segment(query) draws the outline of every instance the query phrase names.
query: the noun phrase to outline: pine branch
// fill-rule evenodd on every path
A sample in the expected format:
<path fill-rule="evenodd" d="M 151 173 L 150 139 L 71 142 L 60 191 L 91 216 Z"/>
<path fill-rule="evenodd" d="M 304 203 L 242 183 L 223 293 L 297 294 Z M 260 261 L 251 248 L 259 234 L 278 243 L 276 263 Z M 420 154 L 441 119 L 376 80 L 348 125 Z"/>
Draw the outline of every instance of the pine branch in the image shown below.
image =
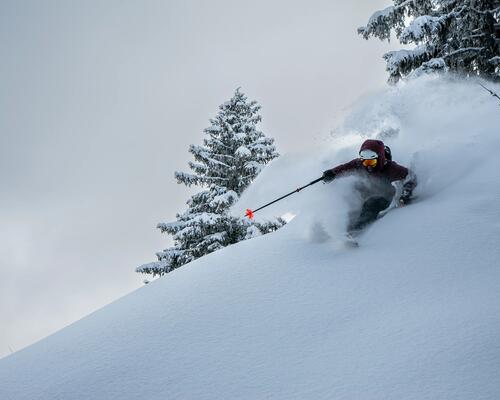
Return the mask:
<path fill-rule="evenodd" d="M 484 33 L 480 33 L 482 34 L 476 34 L 468 36 L 462 37 L 463 40 L 472 39 L 477 38 L 484 37 L 487 35 Z"/>
<path fill-rule="evenodd" d="M 495 92 L 483 85 L 483 84 L 479 82 L 477 83 L 492 95 L 492 96 L 500 100 L 500 96 Z"/>
<path fill-rule="evenodd" d="M 495 14 L 499 12 L 500 12 L 500 6 L 496 8 L 487 10 L 481 10 L 474 8 L 476 7 L 470 6 L 470 9 L 477 13 L 484 15 L 489 14 Z"/>
<path fill-rule="evenodd" d="M 485 49 L 483 48 L 485 47 L 467 47 L 469 48 L 464 48 L 458 49 L 446 55 L 442 56 L 442 58 L 446 58 L 455 56 L 458 54 L 459 54 L 471 51 L 479 52 Z"/>

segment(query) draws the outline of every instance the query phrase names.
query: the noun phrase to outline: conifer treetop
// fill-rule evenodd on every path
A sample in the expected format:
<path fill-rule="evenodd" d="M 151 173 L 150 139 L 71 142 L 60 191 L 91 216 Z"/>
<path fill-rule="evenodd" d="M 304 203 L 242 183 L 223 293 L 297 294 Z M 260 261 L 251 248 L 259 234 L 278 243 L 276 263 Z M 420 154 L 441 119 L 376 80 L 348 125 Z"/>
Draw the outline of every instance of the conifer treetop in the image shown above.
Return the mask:
<path fill-rule="evenodd" d="M 194 157 L 194 161 L 188 163 L 192 173 L 176 172 L 175 177 L 179 183 L 209 187 L 213 185 L 226 188 L 239 196 L 267 163 L 278 156 L 274 143 L 274 139 L 266 137 L 256 126 L 262 120 L 259 112 L 262 107 L 255 101 L 248 101 L 247 96 L 237 87 L 232 98 L 219 106 L 219 111 L 215 117 L 210 120 L 210 126 L 204 129 L 203 145 L 191 145 L 189 151 Z"/>

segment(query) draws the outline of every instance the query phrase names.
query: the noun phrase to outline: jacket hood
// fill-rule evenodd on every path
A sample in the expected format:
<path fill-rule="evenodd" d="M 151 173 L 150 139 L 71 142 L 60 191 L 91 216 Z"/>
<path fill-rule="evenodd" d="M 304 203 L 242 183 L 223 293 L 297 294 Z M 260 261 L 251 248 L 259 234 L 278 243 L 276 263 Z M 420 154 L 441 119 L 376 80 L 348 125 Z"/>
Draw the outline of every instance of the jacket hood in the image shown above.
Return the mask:
<path fill-rule="evenodd" d="M 381 170 L 384 166 L 386 164 L 385 151 L 385 146 L 383 142 L 379 140 L 368 139 L 362 144 L 360 149 L 359 152 L 363 151 L 364 150 L 370 150 L 375 152 L 378 156 L 378 161 L 375 170 Z"/>

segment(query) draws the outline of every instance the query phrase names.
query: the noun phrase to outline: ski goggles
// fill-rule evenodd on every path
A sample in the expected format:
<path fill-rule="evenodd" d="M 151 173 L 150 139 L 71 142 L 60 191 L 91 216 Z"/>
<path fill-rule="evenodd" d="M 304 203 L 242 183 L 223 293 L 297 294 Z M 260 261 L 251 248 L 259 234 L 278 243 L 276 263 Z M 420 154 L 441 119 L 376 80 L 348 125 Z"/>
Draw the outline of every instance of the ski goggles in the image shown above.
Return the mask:
<path fill-rule="evenodd" d="M 367 149 L 363 150 L 361 150 L 359 154 L 362 164 L 365 167 L 375 167 L 377 164 L 378 155 L 375 151 Z"/>
<path fill-rule="evenodd" d="M 363 167 L 375 167 L 377 164 L 377 160 L 376 158 L 374 159 L 361 159 Z"/>

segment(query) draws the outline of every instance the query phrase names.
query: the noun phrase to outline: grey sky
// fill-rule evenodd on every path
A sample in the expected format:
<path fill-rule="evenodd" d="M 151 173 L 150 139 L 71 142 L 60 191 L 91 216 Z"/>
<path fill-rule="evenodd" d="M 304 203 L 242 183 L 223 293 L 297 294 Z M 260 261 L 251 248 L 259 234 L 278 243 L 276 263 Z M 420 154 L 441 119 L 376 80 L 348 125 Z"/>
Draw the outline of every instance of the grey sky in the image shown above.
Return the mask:
<path fill-rule="evenodd" d="M 200 142 L 209 118 L 215 115 L 218 105 L 229 98 L 237 86 L 262 105 L 263 131 L 276 139 L 280 152 L 292 151 L 327 134 L 336 115 L 362 94 L 384 84 L 386 77 L 382 55 L 390 46 L 376 41 L 367 42 L 356 34 L 357 26 L 364 24 L 373 11 L 388 4 L 389 0 L 337 1 L 234 1 L 4 1 L 0 3 L 0 282 L 0 357 L 18 349 L 58 329 L 141 285 L 141 277 L 132 271 L 139 264 L 154 260 L 154 253 L 168 245 L 168 240 L 155 229 L 156 222 L 172 220 L 189 196 L 187 189 L 174 183 L 173 170 L 186 170 L 188 144 Z"/>

